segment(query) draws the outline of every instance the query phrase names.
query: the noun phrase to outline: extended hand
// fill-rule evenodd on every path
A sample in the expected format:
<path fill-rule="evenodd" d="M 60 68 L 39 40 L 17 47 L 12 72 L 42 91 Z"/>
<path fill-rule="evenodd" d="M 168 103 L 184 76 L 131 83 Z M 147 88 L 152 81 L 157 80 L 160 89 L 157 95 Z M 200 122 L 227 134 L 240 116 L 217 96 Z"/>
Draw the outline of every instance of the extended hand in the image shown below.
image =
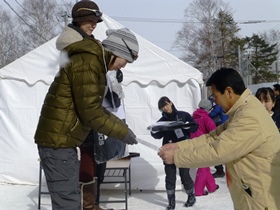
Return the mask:
<path fill-rule="evenodd" d="M 161 158 L 166 164 L 173 164 L 174 162 L 174 150 L 160 150 L 158 153 L 158 154 Z"/>
<path fill-rule="evenodd" d="M 178 150 L 178 145 L 175 143 L 169 143 L 171 144 L 167 144 L 161 147 L 158 153 L 158 154 L 161 158 L 166 164 L 173 164 L 174 162 L 174 152 L 177 148 Z"/>
<path fill-rule="evenodd" d="M 174 150 L 179 149 L 179 148 L 177 143 L 169 143 L 164 145 L 159 149 L 164 150 Z"/>

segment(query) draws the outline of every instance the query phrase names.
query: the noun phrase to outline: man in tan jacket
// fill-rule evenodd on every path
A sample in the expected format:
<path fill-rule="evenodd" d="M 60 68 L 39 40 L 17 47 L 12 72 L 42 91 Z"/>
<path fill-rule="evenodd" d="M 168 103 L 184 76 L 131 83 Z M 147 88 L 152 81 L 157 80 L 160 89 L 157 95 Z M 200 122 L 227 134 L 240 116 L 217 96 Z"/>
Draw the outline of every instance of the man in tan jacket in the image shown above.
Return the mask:
<path fill-rule="evenodd" d="M 273 210 L 280 209 L 280 180 L 279 176 L 280 172 L 280 135 L 275 124 L 261 103 L 252 94 L 250 90 L 246 88 L 241 76 L 233 69 L 222 68 L 213 73 L 206 83 L 206 86 L 210 86 L 215 102 L 220 105 L 229 116 L 229 120 L 224 123 L 208 134 L 203 135 L 190 141 L 186 141 L 164 145 L 157 154 L 168 164 L 175 163 L 177 167 L 197 168 L 222 164 L 226 164 L 226 171 L 227 183 L 233 202 L 234 210 Z"/>

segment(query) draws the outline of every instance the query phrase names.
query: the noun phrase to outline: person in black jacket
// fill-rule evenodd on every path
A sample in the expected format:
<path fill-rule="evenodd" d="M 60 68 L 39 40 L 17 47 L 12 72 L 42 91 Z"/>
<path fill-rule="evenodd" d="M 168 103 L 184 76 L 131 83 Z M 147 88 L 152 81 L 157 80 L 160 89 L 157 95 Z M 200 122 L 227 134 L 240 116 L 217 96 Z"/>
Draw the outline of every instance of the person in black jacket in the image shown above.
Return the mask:
<path fill-rule="evenodd" d="M 159 99 L 158 104 L 158 108 L 162 113 L 162 117 L 157 122 L 170 121 L 181 121 L 185 123 L 192 122 L 196 122 L 189 113 L 182 111 L 178 111 L 168 97 L 164 96 Z M 160 139 L 163 138 L 163 142 L 162 145 L 181 141 L 181 140 L 190 139 L 190 132 L 195 132 L 198 128 L 198 124 L 187 129 L 181 128 L 183 129 L 179 129 L 164 131 L 151 131 L 151 135 L 156 139 Z M 175 197 L 176 175 L 176 168 L 175 164 L 165 164 L 164 162 L 164 167 L 166 175 L 165 182 L 165 186 L 167 191 L 167 195 L 169 203 L 167 207 L 167 210 L 175 209 Z M 196 200 L 194 193 L 194 184 L 192 179 L 189 173 L 189 168 L 179 168 L 179 172 L 181 179 L 182 184 L 185 190 L 188 195 L 188 198 L 185 204 L 186 207 L 193 206 Z"/>
<path fill-rule="evenodd" d="M 277 111 L 273 111 L 272 112 L 274 105 L 275 107 L 276 99 L 274 95 L 274 91 L 269 87 L 262 87 L 257 90 L 255 96 L 259 99 L 261 103 L 263 103 L 266 109 L 271 116 L 277 127 L 280 132 L 280 113 L 278 113 Z"/>
<path fill-rule="evenodd" d="M 275 104 L 272 110 L 272 111 L 280 113 L 280 84 L 274 84 L 273 87 L 273 89 L 275 97 Z"/>

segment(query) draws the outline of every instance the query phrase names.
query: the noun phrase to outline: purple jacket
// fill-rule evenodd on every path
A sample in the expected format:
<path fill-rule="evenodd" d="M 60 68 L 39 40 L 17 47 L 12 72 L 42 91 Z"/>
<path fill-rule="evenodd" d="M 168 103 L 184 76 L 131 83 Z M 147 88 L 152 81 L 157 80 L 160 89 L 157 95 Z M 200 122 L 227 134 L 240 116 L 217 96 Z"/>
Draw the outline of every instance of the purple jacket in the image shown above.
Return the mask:
<path fill-rule="evenodd" d="M 216 129 L 216 126 L 214 122 L 209 116 L 208 112 L 203 109 L 199 108 L 195 111 L 194 110 L 193 117 L 195 121 L 196 121 L 199 126 L 196 132 L 192 133 L 190 133 L 190 137 L 193 138 L 198 137 L 204 134 L 206 134 L 215 129 Z"/>

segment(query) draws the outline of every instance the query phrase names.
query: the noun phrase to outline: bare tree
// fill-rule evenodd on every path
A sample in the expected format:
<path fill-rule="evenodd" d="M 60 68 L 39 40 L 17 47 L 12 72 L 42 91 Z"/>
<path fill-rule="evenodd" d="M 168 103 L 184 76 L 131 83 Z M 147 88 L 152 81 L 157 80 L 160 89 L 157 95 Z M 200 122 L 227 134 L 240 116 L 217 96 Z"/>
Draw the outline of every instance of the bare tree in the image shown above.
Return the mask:
<path fill-rule="evenodd" d="M 179 47 L 183 52 L 182 60 L 186 61 L 204 73 L 204 78 L 207 78 L 211 73 L 217 69 L 217 58 L 220 56 L 224 56 L 229 51 L 228 47 L 229 41 L 233 36 L 228 32 L 230 31 L 234 34 L 239 30 L 230 17 L 231 13 L 228 5 L 221 0 L 194 0 L 185 11 L 185 22 L 182 29 L 177 34 L 177 38 L 174 44 Z M 233 24 L 230 28 L 227 24 Z"/>
<path fill-rule="evenodd" d="M 19 39 L 18 38 L 12 29 L 15 23 L 13 22 L 11 14 L 9 13 L 0 6 L 0 32 L 1 36 L 0 43 L 0 69 L 14 60 L 19 57 L 20 53 L 19 43 Z"/>
<path fill-rule="evenodd" d="M 56 0 L 24 0 L 21 6 L 19 3 L 19 9 L 17 14 L 19 26 L 18 24 L 18 35 L 21 40 L 25 50 L 27 52 L 41 45 L 54 37 L 60 33 L 62 28 L 65 24 L 65 19 L 62 18 L 62 16 L 67 15 L 67 12 L 72 5 L 68 1 L 67 5 L 58 5 Z"/>

